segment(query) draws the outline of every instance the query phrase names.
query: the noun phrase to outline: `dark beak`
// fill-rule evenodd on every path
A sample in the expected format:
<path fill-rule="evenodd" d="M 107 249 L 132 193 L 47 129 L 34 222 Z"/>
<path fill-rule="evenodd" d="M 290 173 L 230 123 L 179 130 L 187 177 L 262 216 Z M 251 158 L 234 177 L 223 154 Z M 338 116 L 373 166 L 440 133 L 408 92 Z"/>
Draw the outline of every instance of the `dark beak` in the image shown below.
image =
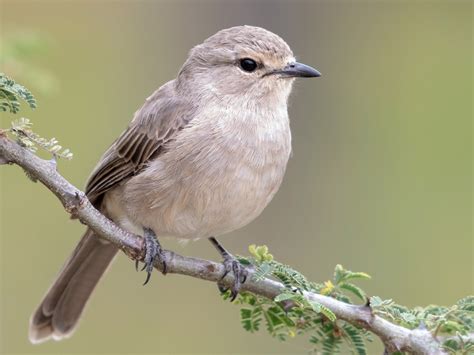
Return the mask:
<path fill-rule="evenodd" d="M 320 77 L 321 73 L 317 70 L 307 65 L 298 62 L 294 62 L 289 64 L 283 69 L 272 72 L 272 74 L 279 74 L 285 77 Z"/>

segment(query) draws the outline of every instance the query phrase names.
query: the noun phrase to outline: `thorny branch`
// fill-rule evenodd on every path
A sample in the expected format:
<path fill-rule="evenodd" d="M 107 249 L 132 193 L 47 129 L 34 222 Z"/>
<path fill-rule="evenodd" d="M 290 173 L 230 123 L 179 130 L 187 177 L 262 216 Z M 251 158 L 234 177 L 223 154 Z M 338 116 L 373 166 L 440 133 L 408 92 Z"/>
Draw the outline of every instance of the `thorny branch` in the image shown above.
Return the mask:
<path fill-rule="evenodd" d="M 57 172 L 56 165 L 49 161 L 43 160 L 7 137 L 0 130 L 0 164 L 16 164 L 26 171 L 29 176 L 45 185 L 48 189 L 54 193 L 64 206 L 65 210 L 87 225 L 99 235 L 114 244 L 132 258 L 142 260 L 144 253 L 144 249 L 141 237 L 130 233 L 121 228 L 103 215 L 90 203 L 85 194 L 71 184 Z M 392 323 L 372 313 L 370 307 L 347 304 L 330 297 L 314 293 L 306 292 L 304 296 L 329 308 L 337 317 L 354 325 L 363 327 L 378 336 L 386 346 L 386 352 L 404 351 L 415 354 L 446 354 L 440 347 L 441 340 L 433 336 L 428 330 L 421 328 L 411 330 Z M 185 275 L 213 282 L 219 281 L 224 271 L 223 265 L 216 262 L 178 255 L 167 250 L 167 272 Z M 273 299 L 283 291 L 285 285 L 267 278 L 257 282 L 250 276 L 244 284 L 242 290 Z M 231 285 L 234 276 L 229 274 L 222 283 L 227 286 Z M 155 266 L 161 272 L 162 265 L 158 261 Z"/>

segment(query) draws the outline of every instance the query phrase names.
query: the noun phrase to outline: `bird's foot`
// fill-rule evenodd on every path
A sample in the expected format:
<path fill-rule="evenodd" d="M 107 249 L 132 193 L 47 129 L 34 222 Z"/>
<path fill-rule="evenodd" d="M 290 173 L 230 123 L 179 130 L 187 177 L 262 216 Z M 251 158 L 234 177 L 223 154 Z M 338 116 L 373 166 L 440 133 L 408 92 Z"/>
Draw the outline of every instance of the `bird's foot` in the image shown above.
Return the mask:
<path fill-rule="evenodd" d="M 209 238 L 211 242 L 216 248 L 219 252 L 223 258 L 224 272 L 218 283 L 218 287 L 221 293 L 227 292 L 230 288 L 230 298 L 231 302 L 235 300 L 241 288 L 242 284 L 246 281 L 248 274 L 247 269 L 231 254 L 224 248 L 222 246 L 214 237 Z M 233 285 L 229 288 L 223 285 L 222 281 L 231 271 L 234 277 Z"/>
<path fill-rule="evenodd" d="M 233 285 L 229 288 L 225 287 L 220 281 L 218 284 L 218 288 L 222 293 L 227 292 L 230 288 L 230 302 L 234 301 L 238 294 L 242 285 L 247 279 L 248 272 L 244 266 L 234 257 L 234 256 L 230 255 L 225 257 L 223 263 L 225 270 L 223 275 L 220 280 L 222 280 L 226 277 L 229 272 L 232 272 L 234 276 L 234 280 Z"/>
<path fill-rule="evenodd" d="M 165 254 L 155 234 L 152 230 L 148 228 L 144 228 L 144 237 L 143 235 L 145 246 L 145 256 L 143 260 L 144 265 L 140 271 L 146 270 L 147 275 L 145 281 L 143 285 L 145 285 L 149 282 L 154 266 L 154 261 L 159 261 L 162 265 L 162 272 L 164 276 L 167 272 L 167 267 Z M 139 261 L 136 259 L 136 268 L 138 272 L 138 265 Z"/>

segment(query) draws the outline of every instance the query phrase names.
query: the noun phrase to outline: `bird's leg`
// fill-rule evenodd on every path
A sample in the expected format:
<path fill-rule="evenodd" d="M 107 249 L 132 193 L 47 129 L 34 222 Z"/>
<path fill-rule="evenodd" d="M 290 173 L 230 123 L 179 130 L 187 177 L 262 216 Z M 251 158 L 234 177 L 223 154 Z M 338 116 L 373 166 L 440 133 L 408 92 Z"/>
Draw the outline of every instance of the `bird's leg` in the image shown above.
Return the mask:
<path fill-rule="evenodd" d="M 146 285 L 150 279 L 151 273 L 153 271 L 155 259 L 161 263 L 163 267 L 162 272 L 165 275 L 167 271 L 167 267 L 164 252 L 155 234 L 152 230 L 148 228 L 144 228 L 144 235 L 143 235 L 145 246 L 145 250 L 144 265 L 141 271 L 146 270 L 147 274 L 146 279 L 143 285 Z M 136 260 L 136 269 L 138 269 L 138 260 Z"/>
<path fill-rule="evenodd" d="M 242 285 L 246 280 L 248 273 L 244 266 L 241 265 L 239 261 L 222 246 L 213 236 L 209 238 L 210 241 L 218 251 L 223 258 L 224 259 L 223 264 L 225 269 L 224 273 L 221 278 L 222 281 L 230 271 L 234 276 L 234 284 L 230 287 L 231 293 L 231 302 L 236 298 Z M 218 283 L 219 290 L 222 292 L 226 292 L 229 288 L 225 288 L 221 283 Z"/>

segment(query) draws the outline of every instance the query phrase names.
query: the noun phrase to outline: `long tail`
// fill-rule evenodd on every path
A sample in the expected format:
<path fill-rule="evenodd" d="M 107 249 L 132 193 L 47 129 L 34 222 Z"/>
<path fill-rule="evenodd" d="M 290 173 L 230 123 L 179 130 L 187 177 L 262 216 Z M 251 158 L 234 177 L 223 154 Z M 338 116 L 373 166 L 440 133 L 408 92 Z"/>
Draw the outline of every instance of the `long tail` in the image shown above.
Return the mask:
<path fill-rule="evenodd" d="M 71 335 L 75 328 L 85 306 L 91 294 L 99 280 L 116 254 L 118 249 L 94 235 L 92 231 L 88 229 L 65 264 L 39 306 L 30 319 L 29 338 L 32 343 L 39 343 L 49 339 L 60 340 Z"/>

